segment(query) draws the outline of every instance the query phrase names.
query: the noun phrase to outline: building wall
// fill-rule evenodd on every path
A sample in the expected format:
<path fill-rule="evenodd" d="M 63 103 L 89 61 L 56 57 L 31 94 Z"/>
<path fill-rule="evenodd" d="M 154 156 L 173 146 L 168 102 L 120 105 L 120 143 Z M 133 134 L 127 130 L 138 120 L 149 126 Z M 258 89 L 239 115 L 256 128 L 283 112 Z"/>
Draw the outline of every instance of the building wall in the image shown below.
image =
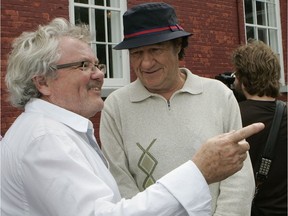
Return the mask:
<path fill-rule="evenodd" d="M 287 83 L 288 63 L 288 1 L 286 0 L 280 0 L 280 13 L 281 19 L 282 37 L 282 43 L 284 63 L 285 82 L 285 83 L 287 87 Z M 287 91 L 285 97 L 284 99 L 288 100 L 287 99 Z"/>
<path fill-rule="evenodd" d="M 233 70 L 231 63 L 231 52 L 240 44 L 245 42 L 244 22 L 243 11 L 243 0 L 211 0 L 207 1 L 199 0 L 191 0 L 187 1 L 179 0 L 166 0 L 165 2 L 174 6 L 181 26 L 187 31 L 194 34 L 189 40 L 189 46 L 186 52 L 186 56 L 181 65 L 187 67 L 194 73 L 202 76 L 214 78 L 217 75 L 224 72 Z M 6 71 L 7 59 L 7 55 L 10 50 L 12 40 L 24 31 L 35 29 L 35 26 L 46 23 L 55 17 L 61 16 L 62 17 L 69 18 L 68 7 L 68 0 L 48 0 L 50 1 L 36 0 L 32 1 L 28 0 L 2 0 L 1 3 L 1 133 L 3 136 L 16 118 L 22 112 L 10 106 L 6 101 L 7 95 L 4 79 Z M 281 17 L 284 59 L 285 67 L 285 73 L 287 78 L 287 0 L 280 0 L 281 8 Z M 92 120 L 94 124 L 96 136 L 99 142 L 99 128 L 100 112 Z M 141 3 L 153 1 L 149 0 L 128 0 L 128 7 Z M 131 72 L 131 81 L 135 80 L 135 74 Z"/>
<path fill-rule="evenodd" d="M 3 136 L 7 130 L 21 112 L 21 111 L 12 107 L 7 101 L 7 94 L 6 87 L 4 81 L 6 72 L 7 60 L 7 56 L 11 48 L 11 43 L 15 37 L 17 37 L 24 31 L 34 30 L 37 25 L 48 22 L 55 17 L 61 16 L 67 18 L 69 17 L 68 10 L 68 0 L 48 0 L 50 1 L 36 0 L 31 1 L 29 0 L 2 0 L 1 3 L 1 135 Z"/>

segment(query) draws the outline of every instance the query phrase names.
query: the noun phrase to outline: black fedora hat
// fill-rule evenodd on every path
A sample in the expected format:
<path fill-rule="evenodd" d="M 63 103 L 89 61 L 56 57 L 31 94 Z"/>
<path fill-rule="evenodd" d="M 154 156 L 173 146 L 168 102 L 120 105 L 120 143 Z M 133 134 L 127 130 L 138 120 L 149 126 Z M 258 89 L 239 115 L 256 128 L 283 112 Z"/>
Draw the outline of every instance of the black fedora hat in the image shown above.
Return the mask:
<path fill-rule="evenodd" d="M 124 40 L 113 48 L 117 50 L 135 48 L 137 47 L 149 45 L 162 42 L 181 37 L 187 36 L 191 36 L 192 34 L 184 30 L 178 23 L 177 17 L 173 7 L 168 4 L 160 2 L 153 3 L 146 3 L 135 6 L 125 12 L 123 16 L 124 32 Z"/>

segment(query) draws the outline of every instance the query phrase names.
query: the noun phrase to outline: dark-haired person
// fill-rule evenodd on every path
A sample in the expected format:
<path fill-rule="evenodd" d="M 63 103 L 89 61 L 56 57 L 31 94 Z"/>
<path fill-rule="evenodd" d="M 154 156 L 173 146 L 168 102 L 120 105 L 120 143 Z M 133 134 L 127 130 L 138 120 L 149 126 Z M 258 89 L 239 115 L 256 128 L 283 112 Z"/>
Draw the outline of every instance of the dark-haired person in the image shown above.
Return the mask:
<path fill-rule="evenodd" d="M 267 45 L 264 42 L 252 39 L 249 39 L 247 44 L 239 47 L 233 52 L 232 59 L 235 69 L 235 79 L 234 84 L 236 91 L 243 94 L 247 99 L 239 103 L 243 122 L 243 126 L 247 125 L 255 121 L 262 121 L 265 125 L 265 129 L 258 134 L 254 135 L 247 139 L 251 145 L 249 151 L 254 171 L 255 179 L 257 179 L 256 174 L 259 170 L 260 162 L 272 123 L 275 111 L 277 98 L 280 96 L 280 64 L 276 53 Z M 251 215 L 255 216 L 259 215 L 264 216 L 282 216 L 287 215 L 287 108 L 285 108 L 283 114 L 275 146 L 274 154 L 269 172 L 268 177 L 259 187 L 253 202 Z"/>
<path fill-rule="evenodd" d="M 115 50 L 128 49 L 131 67 L 137 75 L 137 80 L 127 86 L 115 91 L 106 99 L 104 108 L 101 115 L 100 134 L 103 150 L 110 163 L 110 169 L 118 184 L 122 196 L 129 198 L 146 189 L 160 178 L 184 162 L 200 148 L 204 140 L 219 133 L 224 133 L 241 128 L 242 124 L 238 103 L 231 90 L 217 80 L 201 77 L 194 74 L 187 68 L 179 68 L 179 62 L 184 56 L 184 50 L 188 45 L 188 37 L 192 35 L 183 29 L 178 22 L 173 6 L 163 3 L 144 3 L 131 8 L 123 15 L 124 29 L 124 40 L 115 47 Z M 243 167 L 240 171 L 223 181 L 217 182 L 209 186 L 212 197 L 212 214 L 216 215 L 239 216 L 245 216 L 249 215 L 255 187 L 251 162 L 249 156 L 245 161 Z"/>
<path fill-rule="evenodd" d="M 104 78 L 105 66 L 100 63 L 91 48 L 91 36 L 87 26 L 74 26 L 64 19 L 56 18 L 47 25 L 41 26 L 34 32 L 24 32 L 13 42 L 8 61 L 7 73 L 5 79 L 9 94 L 11 104 L 23 111 L 6 133 L 0 143 L 1 159 L 1 198 L 0 207 L 2 216 L 137 216 L 155 215 L 160 216 L 177 215 L 210 216 L 210 197 L 208 184 L 224 179 L 242 168 L 250 145 L 243 139 L 263 129 L 264 124 L 256 124 L 232 133 L 222 134 L 207 141 L 197 153 L 176 169 L 157 181 L 157 183 L 128 200 L 122 199 L 115 181 L 108 169 L 109 165 L 101 152 L 94 136 L 93 123 L 88 119 L 103 109 L 103 101 L 101 97 L 101 90 Z"/>

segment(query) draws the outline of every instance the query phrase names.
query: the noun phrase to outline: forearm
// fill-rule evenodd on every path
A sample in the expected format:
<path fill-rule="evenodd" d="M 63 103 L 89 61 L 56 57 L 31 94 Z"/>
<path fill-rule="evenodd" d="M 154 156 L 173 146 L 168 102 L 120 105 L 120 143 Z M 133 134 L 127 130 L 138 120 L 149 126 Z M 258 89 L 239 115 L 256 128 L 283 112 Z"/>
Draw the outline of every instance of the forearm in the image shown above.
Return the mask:
<path fill-rule="evenodd" d="M 210 205 L 211 198 L 208 186 L 205 180 L 198 169 L 193 162 L 190 161 L 177 168 L 158 180 L 156 184 L 152 185 L 144 191 L 138 194 L 130 200 L 123 200 L 119 203 L 115 204 L 108 203 L 96 211 L 96 215 L 101 212 L 100 216 L 106 214 L 104 212 L 113 207 L 113 211 L 115 211 L 117 216 L 123 215 L 127 216 L 134 215 L 140 216 L 144 215 L 171 216 L 183 215 L 196 216 L 207 216 L 211 215 Z"/>

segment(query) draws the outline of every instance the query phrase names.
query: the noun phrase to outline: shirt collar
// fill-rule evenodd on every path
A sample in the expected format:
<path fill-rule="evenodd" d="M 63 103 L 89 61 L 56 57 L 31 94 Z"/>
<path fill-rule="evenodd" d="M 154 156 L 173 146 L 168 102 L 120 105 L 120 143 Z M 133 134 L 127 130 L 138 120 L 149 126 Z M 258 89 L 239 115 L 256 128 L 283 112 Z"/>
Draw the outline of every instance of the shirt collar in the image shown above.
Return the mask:
<path fill-rule="evenodd" d="M 68 126 L 77 131 L 86 133 L 88 129 L 88 128 L 93 129 L 93 125 L 91 121 L 88 119 L 84 117 L 65 109 L 53 104 L 38 98 L 32 98 L 25 106 L 25 112 L 31 112 L 43 114 L 45 116 L 51 118 Z"/>
<path fill-rule="evenodd" d="M 201 94 L 203 91 L 203 85 L 202 81 L 200 77 L 194 74 L 189 70 L 185 68 L 181 68 L 182 73 L 186 73 L 187 77 L 183 87 L 178 91 L 181 92 L 186 92 L 192 94 Z M 136 80 L 136 81 L 130 84 L 129 89 L 129 97 L 132 103 L 133 102 L 137 102 L 142 101 L 156 94 L 154 94 L 150 92 L 144 87 L 139 79 Z"/>

